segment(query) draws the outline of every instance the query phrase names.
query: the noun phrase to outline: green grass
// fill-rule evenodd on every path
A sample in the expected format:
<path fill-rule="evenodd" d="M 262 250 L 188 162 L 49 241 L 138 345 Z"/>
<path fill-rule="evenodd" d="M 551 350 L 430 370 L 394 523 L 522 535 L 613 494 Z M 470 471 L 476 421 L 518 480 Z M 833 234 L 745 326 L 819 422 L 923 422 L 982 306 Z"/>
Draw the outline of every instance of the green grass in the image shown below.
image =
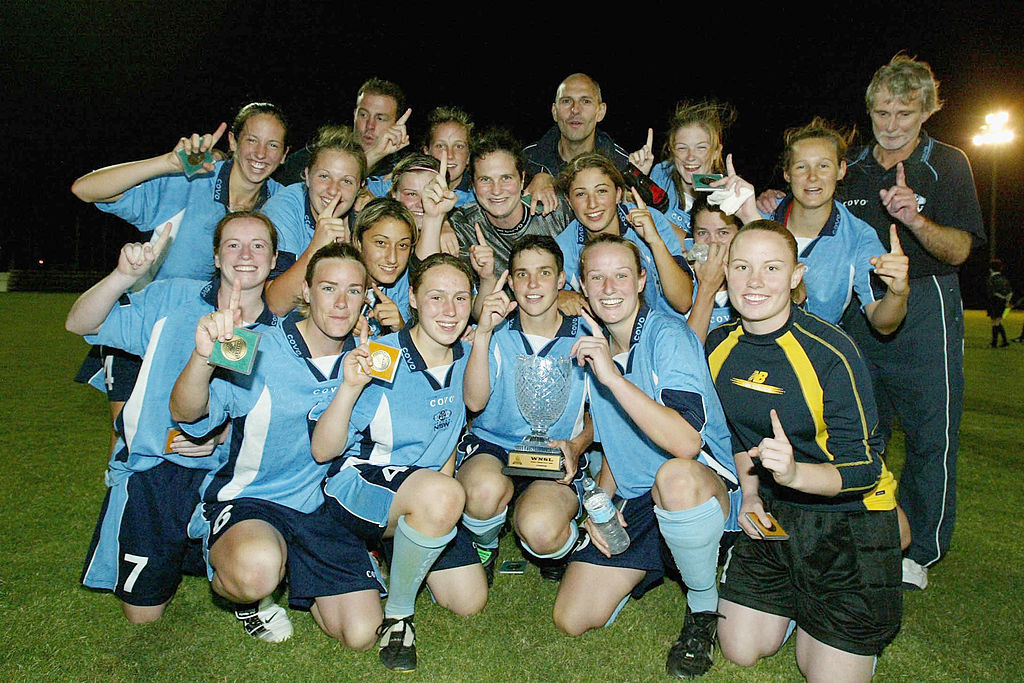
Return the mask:
<path fill-rule="evenodd" d="M 0 441 L 0 674 L 6 680 L 387 680 L 396 677 L 379 666 L 375 653 L 349 653 L 318 631 L 308 614 L 292 613 L 296 633 L 290 641 L 273 647 L 246 638 L 231 615 L 213 604 L 207 582 L 189 577 L 161 621 L 144 627 L 129 626 L 112 596 L 85 590 L 78 582 L 81 565 L 104 493 L 103 481 L 108 437 L 105 400 L 99 393 L 70 381 L 87 348 L 83 341 L 63 331 L 62 322 L 74 296 L 55 294 L 0 294 L 0 328 L 5 332 L 0 357 L 2 431 Z M 929 575 L 930 587 L 923 593 L 906 594 L 903 630 L 878 663 L 878 681 L 985 681 L 1022 679 L 1024 535 L 1021 438 L 1024 428 L 1020 372 L 1024 365 L 1024 348 L 988 349 L 989 328 L 982 312 L 968 312 L 966 351 L 967 397 L 961 437 L 958 522 L 950 554 Z M 664 656 L 678 632 L 685 603 L 678 586 L 669 582 L 626 607 L 613 627 L 573 639 L 556 632 L 549 618 L 556 590 L 530 567 L 525 576 L 498 576 L 485 612 L 474 618 L 456 618 L 421 596 L 417 613 L 420 669 L 403 680 L 460 681 L 664 680 Z M 786 681 L 799 679 L 790 642 L 780 654 L 747 671 L 719 661 L 705 680 Z M 903 444 L 898 437 L 891 448 L 890 467 L 900 470 Z M 1012 337 L 1020 330 L 1022 315 L 1016 312 L 1006 323 Z M 502 556 L 513 557 L 518 553 L 506 537 Z"/>

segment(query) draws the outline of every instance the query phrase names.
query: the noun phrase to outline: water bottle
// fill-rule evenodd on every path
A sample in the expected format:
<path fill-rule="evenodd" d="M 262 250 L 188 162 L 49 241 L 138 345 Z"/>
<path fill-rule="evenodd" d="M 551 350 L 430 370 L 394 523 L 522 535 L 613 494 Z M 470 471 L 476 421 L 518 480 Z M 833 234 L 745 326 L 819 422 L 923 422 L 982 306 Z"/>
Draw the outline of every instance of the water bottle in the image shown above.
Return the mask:
<path fill-rule="evenodd" d="M 584 492 L 583 497 L 583 503 L 589 517 L 598 529 L 607 544 L 612 555 L 616 555 L 624 551 L 629 547 L 630 541 L 628 534 L 618 521 L 617 511 L 607 493 L 597 485 L 591 477 L 585 477 L 583 481 Z"/>
<path fill-rule="evenodd" d="M 704 263 L 708 260 L 709 254 L 709 245 L 705 243 L 694 243 L 692 247 L 683 255 L 685 259 L 690 262 L 695 262 Z"/>

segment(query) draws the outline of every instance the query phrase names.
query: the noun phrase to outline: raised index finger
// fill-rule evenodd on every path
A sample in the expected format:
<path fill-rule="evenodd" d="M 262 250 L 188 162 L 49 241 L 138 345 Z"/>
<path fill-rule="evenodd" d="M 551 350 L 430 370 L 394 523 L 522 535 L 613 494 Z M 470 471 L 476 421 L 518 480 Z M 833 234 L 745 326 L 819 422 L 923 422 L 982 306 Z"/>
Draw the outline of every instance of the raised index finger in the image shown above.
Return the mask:
<path fill-rule="evenodd" d="M 648 129 L 647 139 L 645 147 L 650 151 L 653 149 L 653 128 Z"/>
<path fill-rule="evenodd" d="M 590 327 L 592 336 L 603 338 L 604 336 L 603 332 L 599 324 L 587 313 L 585 309 L 581 309 L 580 315 L 589 328 Z"/>
<path fill-rule="evenodd" d="M 407 121 L 411 115 L 411 107 L 404 112 L 404 114 L 396 121 L 396 125 L 404 125 Z"/>
<path fill-rule="evenodd" d="M 731 153 L 726 156 L 726 167 L 727 175 L 731 176 L 736 175 L 735 169 L 733 163 L 732 155 Z"/>
<path fill-rule="evenodd" d="M 634 198 L 636 204 L 638 208 L 642 210 L 646 210 L 647 208 L 642 198 L 635 187 L 630 187 L 631 192 Z"/>
<path fill-rule="evenodd" d="M 771 409 L 770 413 L 770 417 L 772 425 L 774 438 L 783 441 L 788 441 L 781 422 L 775 409 Z"/>
<path fill-rule="evenodd" d="M 442 150 L 440 160 L 440 167 L 438 177 L 443 189 L 449 189 L 447 177 L 448 156 L 446 148 Z"/>
<path fill-rule="evenodd" d="M 226 130 L 227 126 L 226 122 L 221 122 L 218 127 L 212 135 L 207 149 L 213 148 L 222 136 Z"/>
<path fill-rule="evenodd" d="M 496 282 L 493 292 L 499 292 L 503 291 L 509 275 L 509 272 L 506 268 Z"/>
<path fill-rule="evenodd" d="M 236 278 L 233 283 L 231 295 L 230 295 L 228 307 L 233 311 L 239 309 L 241 297 L 241 279 Z"/>
<path fill-rule="evenodd" d="M 488 242 L 485 235 L 480 227 L 479 222 L 474 224 L 476 235 L 477 243 L 482 246 L 489 246 Z"/>
<path fill-rule="evenodd" d="M 372 289 L 377 296 L 379 302 L 385 302 L 383 301 L 391 302 L 391 299 L 384 294 L 379 288 L 376 283 L 371 282 L 370 284 Z"/>
<path fill-rule="evenodd" d="M 339 206 L 342 192 L 338 191 L 335 195 L 324 208 L 321 213 L 330 217 L 335 218 L 337 217 L 336 213 Z"/>
<path fill-rule="evenodd" d="M 904 166 L 902 161 L 898 162 L 896 172 L 896 185 L 900 187 L 907 187 L 906 178 Z"/>
<path fill-rule="evenodd" d="M 172 230 L 172 224 L 168 221 L 164 226 L 157 240 L 153 245 L 152 250 L 154 260 L 158 259 L 169 241 Z"/>
<path fill-rule="evenodd" d="M 902 255 L 904 254 L 898 234 L 897 228 L 895 223 L 890 224 L 890 254 Z"/>

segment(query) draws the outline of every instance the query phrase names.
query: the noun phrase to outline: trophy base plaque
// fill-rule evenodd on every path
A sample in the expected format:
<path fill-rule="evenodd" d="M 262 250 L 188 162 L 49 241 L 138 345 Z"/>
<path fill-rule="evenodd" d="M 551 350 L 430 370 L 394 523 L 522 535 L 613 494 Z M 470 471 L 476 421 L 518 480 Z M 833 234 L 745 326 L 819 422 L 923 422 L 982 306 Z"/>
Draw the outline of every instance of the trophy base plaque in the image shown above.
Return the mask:
<path fill-rule="evenodd" d="M 544 445 L 537 445 L 526 440 L 509 452 L 507 465 L 502 468 L 502 473 L 508 476 L 549 479 L 558 480 L 564 478 L 563 454 L 559 449 L 551 448 Z"/>

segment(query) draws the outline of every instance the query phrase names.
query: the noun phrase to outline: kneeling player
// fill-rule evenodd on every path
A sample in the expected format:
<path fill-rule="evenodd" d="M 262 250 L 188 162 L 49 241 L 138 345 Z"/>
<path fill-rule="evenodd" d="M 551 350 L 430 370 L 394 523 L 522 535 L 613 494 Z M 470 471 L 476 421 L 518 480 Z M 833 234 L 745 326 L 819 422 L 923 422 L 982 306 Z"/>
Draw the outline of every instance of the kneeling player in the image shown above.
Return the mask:
<path fill-rule="evenodd" d="M 468 322 L 472 300 L 470 266 L 447 254 L 435 254 L 424 260 L 412 275 L 409 304 L 414 310 L 414 325 L 376 340 L 398 352 L 392 355 L 383 349 L 374 350 L 373 369 L 397 365 L 389 381 L 372 377 L 370 348 L 364 343 L 345 356 L 344 381 L 312 433 L 312 454 L 319 463 L 337 459 L 323 488 L 334 519 L 370 543 L 393 538 L 388 597 L 380 630 L 382 663 L 391 670 L 410 671 L 417 668 L 413 617 L 417 592 L 425 580 L 437 602 L 461 616 L 480 612 L 487 599 L 487 581 L 468 536 L 456 532 L 465 504 L 465 491 L 453 478 L 455 448 L 465 420 L 462 390 L 468 352 L 460 338 Z"/>
<path fill-rule="evenodd" d="M 195 348 L 171 394 L 171 412 L 186 432 L 202 433 L 211 425 L 231 419 L 230 448 L 224 463 L 204 481 L 203 501 L 193 516 L 189 534 L 204 539 L 212 589 L 235 604 L 235 614 L 252 637 L 275 643 L 290 637 L 293 629 L 284 610 L 273 602 L 272 594 L 288 572 L 290 606 L 309 610 L 323 631 L 354 650 L 371 648 L 381 616 L 380 585 L 364 545 L 348 530 L 332 522 L 325 511 L 321 483 L 328 470 L 310 457 L 309 420 L 324 410 L 341 380 L 342 351 L 355 345 L 350 333 L 357 322 L 365 293 L 366 271 L 351 245 L 330 243 L 313 254 L 307 267 L 302 306 L 262 337 L 252 375 L 245 377 L 216 371 L 208 362 L 216 341 L 230 340 L 240 312 L 229 306 L 201 319 L 195 331 Z"/>
<path fill-rule="evenodd" d="M 805 267 L 797 261 L 797 243 L 791 232 L 775 221 L 755 221 L 742 228 L 732 242 L 728 268 L 728 294 L 741 319 L 712 330 L 707 341 L 708 359 L 728 418 L 740 473 L 744 535 L 738 538 L 722 575 L 719 635 L 723 656 L 739 665 L 752 666 L 761 658 L 775 654 L 784 643 L 791 620 L 796 622 L 796 660 L 807 680 L 867 681 L 872 678 L 874 659 L 898 633 L 902 613 L 901 564 L 894 481 L 884 463 L 869 373 L 855 345 L 841 330 L 791 304 L 791 293 L 799 284 Z M 751 517 L 770 527 L 769 513 L 790 536 L 785 542 L 763 541 Z"/>
<path fill-rule="evenodd" d="M 197 320 L 234 299 L 247 320 L 256 321 L 256 328 L 273 325 L 276 319 L 264 305 L 262 291 L 276 254 L 276 232 L 267 217 L 249 211 L 227 214 L 216 226 L 212 251 L 220 275 L 210 282 L 178 278 L 161 279 L 137 293 L 125 294 L 146 274 L 168 242 L 170 231 L 166 229 L 156 244 L 128 244 L 122 250 L 116 270 L 78 299 L 67 317 L 67 330 L 85 335 L 89 341 L 145 356 L 137 382 L 116 423 L 118 437 L 106 474 L 108 492 L 83 571 L 82 582 L 90 588 L 112 591 L 121 601 L 125 617 L 134 624 L 159 620 L 185 573 L 202 574 L 202 560 L 198 545 L 187 537 L 188 520 L 199 499 L 199 487 L 205 476 L 220 463 L 219 423 L 210 424 L 210 433 L 192 439 L 178 432 L 167 405 L 175 379 L 187 361 Z"/>
<path fill-rule="evenodd" d="M 508 455 L 532 430 L 517 406 L 515 375 L 518 355 L 567 358 L 575 340 L 583 334 L 578 316 L 562 316 L 556 304 L 565 280 L 561 250 L 551 236 L 526 236 L 515 245 L 510 256 L 509 280 L 516 300 L 511 303 L 500 282 L 496 291 L 484 298 L 465 378 L 465 402 L 470 411 L 481 411 L 460 444 L 458 476 L 468 495 L 462 523 L 470 532 L 491 582 L 498 553 L 498 537 L 511 503 L 515 501 L 514 527 L 526 550 L 541 561 L 542 576 L 558 581 L 565 566 L 563 559 L 573 548 L 579 535 L 575 519 L 579 511 L 578 493 L 570 484 L 576 479 L 580 454 L 591 444 L 593 431 L 586 413 L 583 368 L 571 366 L 569 399 L 560 418 L 549 428 L 552 444 L 564 453 L 565 475 L 558 481 L 507 477 L 501 470 L 508 462 Z"/>
<path fill-rule="evenodd" d="M 619 237 L 601 235 L 586 244 L 581 255 L 580 276 L 591 308 L 601 324 L 585 316 L 593 334 L 576 341 L 572 352 L 580 364 L 586 363 L 591 382 L 590 405 L 596 440 L 602 443 L 606 461 L 598 483 L 614 497 L 632 543 L 623 553 L 613 556 L 589 519 L 585 524 L 592 542 L 574 552 L 554 605 L 554 622 L 561 630 L 574 635 L 608 624 L 631 594 L 638 597 L 664 574 L 661 543 L 665 543 L 688 590 L 688 607 L 680 637 L 669 652 L 667 666 L 670 675 L 696 676 L 710 669 L 717 616 L 716 572 L 719 543 L 728 522 L 732 522 L 729 488 L 736 489 L 737 481 L 726 422 L 697 338 L 679 317 L 650 310 L 641 299 L 646 279 L 636 247 Z"/>

